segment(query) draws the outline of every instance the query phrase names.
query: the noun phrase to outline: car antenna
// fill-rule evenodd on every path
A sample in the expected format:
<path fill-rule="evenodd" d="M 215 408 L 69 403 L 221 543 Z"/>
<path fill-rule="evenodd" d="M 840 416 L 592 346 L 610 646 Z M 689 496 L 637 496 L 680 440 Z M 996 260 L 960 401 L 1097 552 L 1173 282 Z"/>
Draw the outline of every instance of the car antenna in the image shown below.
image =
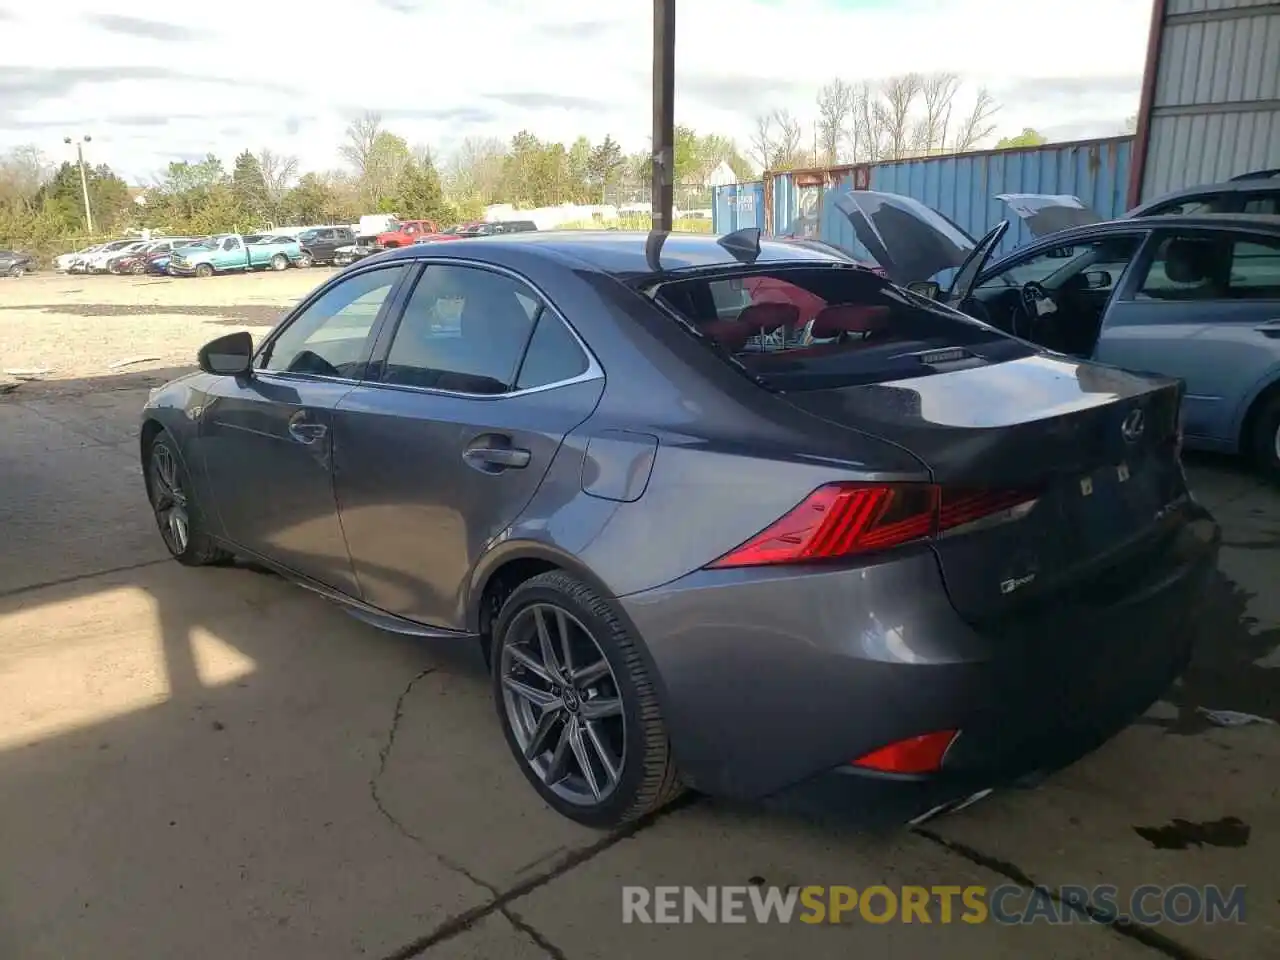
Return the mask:
<path fill-rule="evenodd" d="M 717 242 L 723 248 L 733 255 L 736 260 L 743 263 L 752 264 L 757 260 L 761 252 L 761 239 L 762 231 L 757 227 L 743 228 L 720 237 Z"/>

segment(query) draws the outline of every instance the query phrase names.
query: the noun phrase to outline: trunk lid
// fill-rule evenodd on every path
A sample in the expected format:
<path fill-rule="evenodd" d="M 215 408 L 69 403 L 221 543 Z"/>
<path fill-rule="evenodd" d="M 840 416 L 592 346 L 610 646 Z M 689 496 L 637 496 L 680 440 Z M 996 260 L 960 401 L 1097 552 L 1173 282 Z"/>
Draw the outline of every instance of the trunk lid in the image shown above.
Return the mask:
<path fill-rule="evenodd" d="M 1100 222 L 1103 218 L 1073 195 L 1009 194 L 996 195 L 1023 221 L 1034 236 L 1041 237 L 1073 227 Z"/>
<path fill-rule="evenodd" d="M 1159 564 L 1160 548 L 1170 534 L 1168 507 L 1187 494 L 1176 442 L 1181 386 L 1177 381 L 1136 376 L 1114 368 L 1037 354 L 1019 359 L 894 382 L 788 394 L 788 401 L 815 415 L 877 436 L 890 437 L 925 463 L 942 491 L 943 510 L 960 494 L 1028 490 L 1031 504 L 948 531 L 934 543 L 948 595 L 957 611 L 972 624 L 992 620 L 1026 604 L 1071 594 L 1072 590 L 1120 590 Z"/>

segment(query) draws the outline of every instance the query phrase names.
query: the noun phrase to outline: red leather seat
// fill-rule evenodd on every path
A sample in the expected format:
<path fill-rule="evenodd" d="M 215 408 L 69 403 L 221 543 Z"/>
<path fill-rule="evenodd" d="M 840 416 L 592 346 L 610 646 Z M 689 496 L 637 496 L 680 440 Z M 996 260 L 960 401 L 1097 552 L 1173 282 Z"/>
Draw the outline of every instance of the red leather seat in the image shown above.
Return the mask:
<path fill-rule="evenodd" d="M 742 350 L 751 336 L 758 333 L 758 329 L 753 329 L 735 320 L 716 320 L 701 325 L 699 329 L 704 334 L 731 352 L 737 352 Z"/>

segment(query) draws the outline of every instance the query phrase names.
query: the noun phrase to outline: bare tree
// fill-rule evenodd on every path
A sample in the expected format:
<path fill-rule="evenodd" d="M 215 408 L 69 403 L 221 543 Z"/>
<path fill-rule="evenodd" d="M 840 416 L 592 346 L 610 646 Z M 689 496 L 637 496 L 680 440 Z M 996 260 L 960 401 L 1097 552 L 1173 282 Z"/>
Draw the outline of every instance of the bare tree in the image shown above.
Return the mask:
<path fill-rule="evenodd" d="M 846 125 L 853 109 L 854 91 L 850 85 L 837 77 L 823 87 L 817 97 L 818 114 L 817 131 L 818 147 L 822 154 L 821 161 L 815 158 L 815 162 L 834 164 L 838 161 Z"/>
<path fill-rule="evenodd" d="M 443 172 L 443 180 L 446 191 L 451 197 L 461 200 L 476 199 L 485 205 L 501 199 L 504 177 L 504 166 L 507 153 L 506 144 L 495 138 L 469 138 L 465 139 L 451 157 Z"/>
<path fill-rule="evenodd" d="M 801 149 L 802 131 L 800 122 L 786 109 L 776 109 L 772 114 L 772 123 L 777 132 L 771 164 L 774 169 L 792 168 L 803 161 Z"/>
<path fill-rule="evenodd" d="M 31 204 L 51 173 L 51 168 L 40 149 L 32 144 L 14 148 L 0 158 L 0 202 L 6 201 L 19 204 L 26 208 Z"/>
<path fill-rule="evenodd" d="M 945 147 L 953 100 L 959 88 L 960 80 L 956 74 L 947 72 L 937 72 L 923 76 L 920 91 L 924 109 L 923 115 L 915 127 L 914 147 L 928 156 L 935 148 Z"/>
<path fill-rule="evenodd" d="M 775 149 L 773 137 L 773 117 L 768 114 L 760 114 L 755 117 L 755 129 L 749 142 L 749 147 L 751 158 L 760 164 L 762 171 L 767 171 L 773 158 Z"/>
<path fill-rule="evenodd" d="M 296 156 L 278 154 L 268 148 L 263 148 L 258 155 L 258 163 L 262 174 L 265 192 L 272 211 L 277 211 L 284 196 L 291 186 L 297 172 L 299 160 Z"/>
<path fill-rule="evenodd" d="M 346 129 L 344 142 L 339 148 L 339 154 L 353 169 L 358 176 L 363 177 L 370 171 L 370 166 L 380 135 L 383 131 L 381 115 L 375 112 L 367 112 L 360 117 L 353 120 Z"/>
<path fill-rule="evenodd" d="M 907 156 L 911 148 L 912 134 L 912 110 L 923 86 L 923 77 L 917 73 L 908 73 L 889 78 L 882 82 L 874 109 L 883 132 L 886 159 L 895 160 Z"/>
<path fill-rule="evenodd" d="M 965 152 L 975 149 L 980 143 L 994 132 L 996 125 L 991 119 L 999 110 L 999 106 L 990 92 L 985 86 L 978 89 L 974 107 L 960 122 L 953 141 L 953 147 L 956 152 Z"/>
<path fill-rule="evenodd" d="M 876 93 L 869 81 L 863 81 L 852 89 L 850 113 L 851 120 L 845 135 L 850 145 L 850 159 L 854 162 L 875 162 L 881 159 L 881 131 L 874 108 Z"/>

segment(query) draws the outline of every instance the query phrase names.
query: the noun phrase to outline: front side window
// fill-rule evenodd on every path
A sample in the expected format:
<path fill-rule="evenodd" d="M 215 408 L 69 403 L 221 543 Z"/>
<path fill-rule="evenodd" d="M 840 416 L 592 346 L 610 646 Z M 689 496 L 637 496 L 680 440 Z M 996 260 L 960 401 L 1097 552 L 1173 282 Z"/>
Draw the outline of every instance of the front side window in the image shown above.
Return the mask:
<path fill-rule="evenodd" d="M 226 238 L 222 244 L 222 249 L 228 251 L 234 250 L 239 248 L 239 241 L 234 238 Z"/>
<path fill-rule="evenodd" d="M 427 267 L 408 302 L 390 347 L 382 379 L 387 383 L 485 395 L 503 394 L 516 384 L 517 370 L 535 325 L 546 312 L 540 297 L 529 286 L 507 275 L 472 267 L 434 264 Z"/>
<path fill-rule="evenodd" d="M 363 374 L 363 365 L 374 326 L 380 310 L 406 269 L 402 264 L 356 274 L 333 285 L 295 317 L 259 358 L 258 367 L 268 371 L 300 373 L 358 380 Z"/>
<path fill-rule="evenodd" d="M 1085 243 L 1078 242 L 1071 246 L 1046 250 L 986 278 L 976 289 L 980 291 L 1021 287 L 1030 282 L 1040 283 L 1048 292 L 1085 285 L 1093 289 L 1112 289 L 1137 252 L 1141 241 L 1141 236 L 1112 236 Z"/>

